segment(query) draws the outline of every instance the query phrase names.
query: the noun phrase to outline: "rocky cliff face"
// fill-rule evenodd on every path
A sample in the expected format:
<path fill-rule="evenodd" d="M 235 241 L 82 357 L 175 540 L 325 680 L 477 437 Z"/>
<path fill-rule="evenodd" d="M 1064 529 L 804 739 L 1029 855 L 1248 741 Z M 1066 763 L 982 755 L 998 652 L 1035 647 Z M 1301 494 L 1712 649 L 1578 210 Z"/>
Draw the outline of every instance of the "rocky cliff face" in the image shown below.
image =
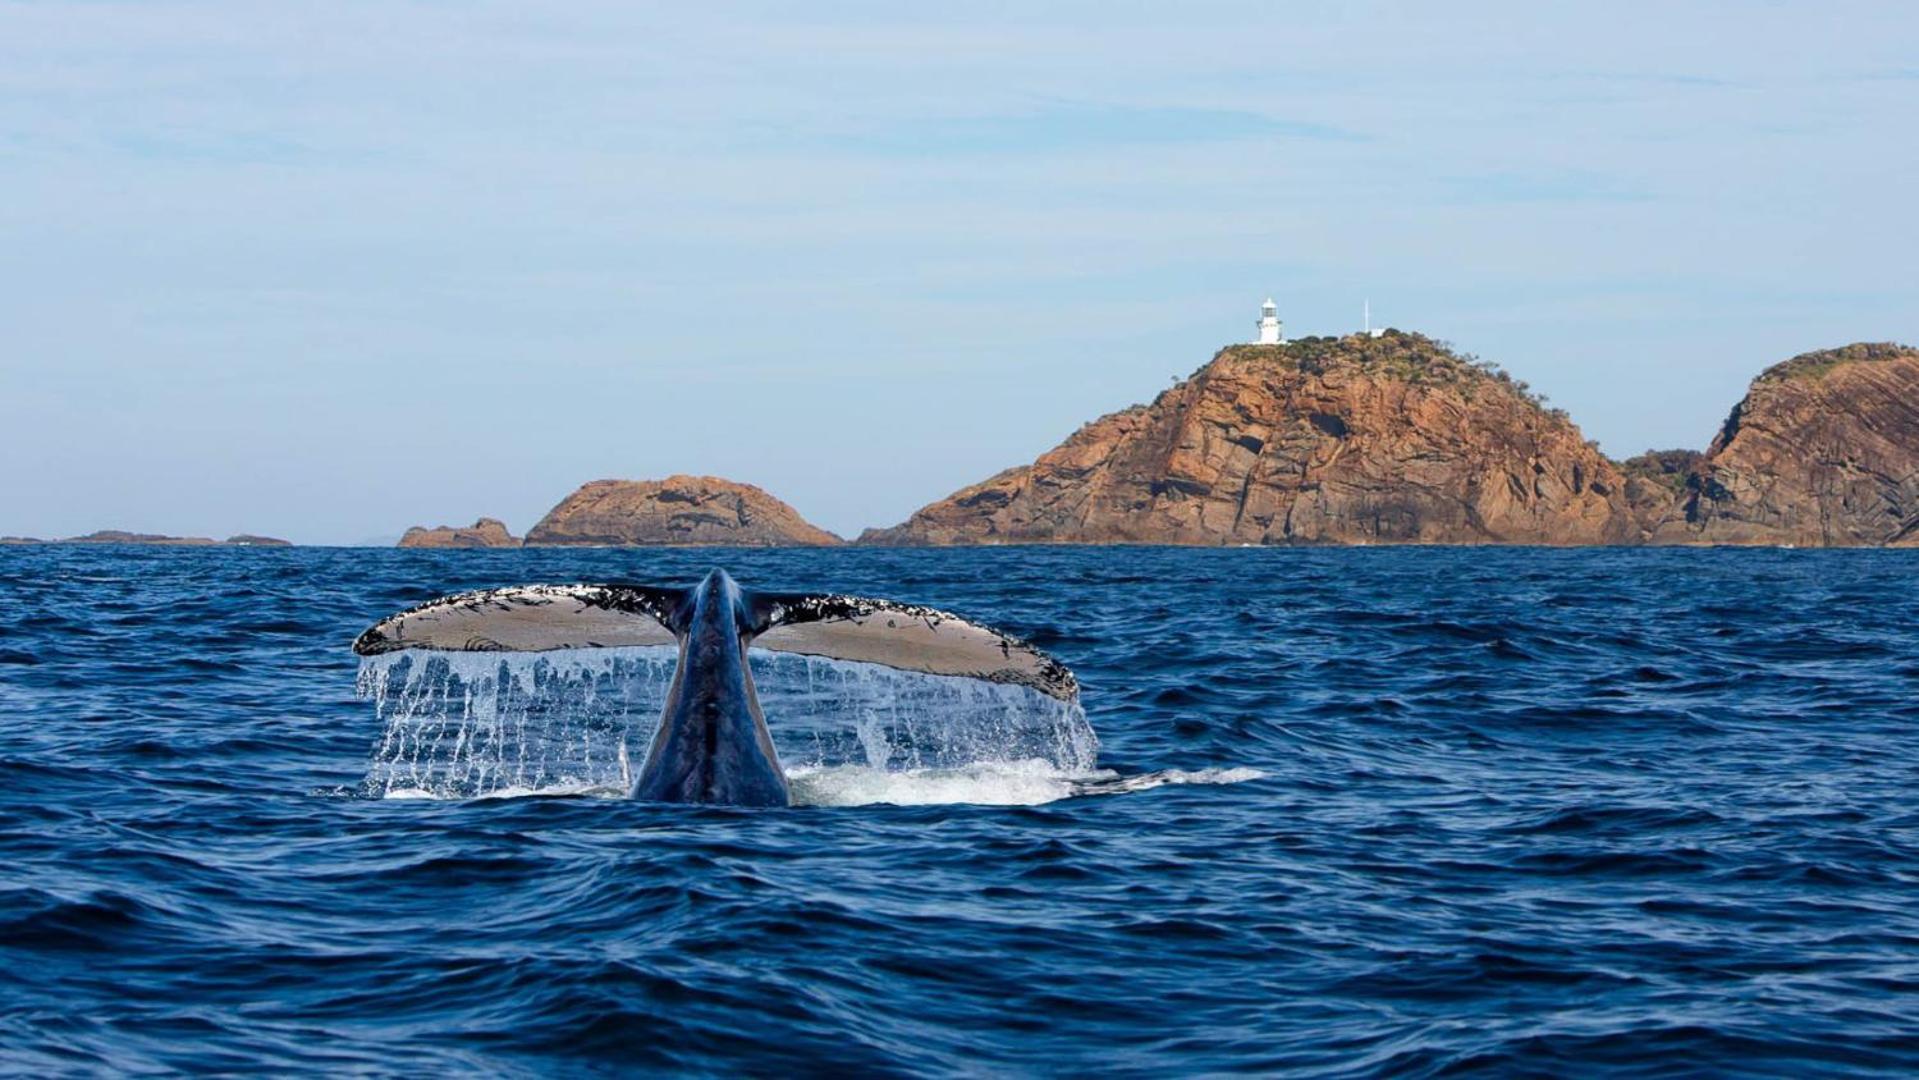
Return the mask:
<path fill-rule="evenodd" d="M 527 545 L 710 545 L 733 546 L 821 546 L 841 543 L 840 538 L 805 521 L 793 508 L 759 488 L 717 478 L 680 475 L 657 481 L 600 480 L 584 485 L 556 506 L 526 536 Z"/>
<path fill-rule="evenodd" d="M 1646 452 L 1618 463 L 1624 477 L 1627 502 L 1642 532 L 1648 534 L 1671 515 L 1675 506 L 1685 498 L 1691 475 L 1704 461 L 1705 455 L 1697 450 L 1675 449 Z"/>
<path fill-rule="evenodd" d="M 396 546 L 404 548 L 509 548 L 521 546 L 522 540 L 511 535 L 504 523 L 496 519 L 482 517 L 469 527 L 438 526 L 431 528 L 420 526 L 409 527 Z"/>
<path fill-rule="evenodd" d="M 1420 335 L 1391 331 L 1382 336 L 1306 339 L 1282 346 L 1233 346 L 1154 402 L 1099 418 L 1030 465 L 1008 470 L 924 508 L 897 528 L 867 531 L 861 542 L 926 545 L 1009 542 L 1124 542 L 1189 544 L 1496 543 L 1582 544 L 1636 542 L 1641 535 L 1625 500 L 1623 476 L 1563 414 L 1546 410 L 1509 379 Z"/>
<path fill-rule="evenodd" d="M 1857 344 L 1800 356 L 1762 372 L 1728 418 L 1703 459 L 1690 473 L 1685 491 L 1651 527 L 1654 543 L 1790 544 L 1804 546 L 1919 545 L 1919 350 L 1891 344 Z"/>

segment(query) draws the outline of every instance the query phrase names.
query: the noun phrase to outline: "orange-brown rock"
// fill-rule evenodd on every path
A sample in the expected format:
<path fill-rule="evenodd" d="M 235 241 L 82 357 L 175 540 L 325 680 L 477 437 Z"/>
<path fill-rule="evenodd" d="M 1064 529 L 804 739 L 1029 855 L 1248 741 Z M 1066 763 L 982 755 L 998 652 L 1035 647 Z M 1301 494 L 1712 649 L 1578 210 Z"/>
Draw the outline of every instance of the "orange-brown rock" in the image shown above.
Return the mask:
<path fill-rule="evenodd" d="M 842 543 L 840 538 L 807 522 L 790 506 L 757 487 L 713 477 L 675 475 L 659 481 L 598 480 L 582 486 L 549 512 L 526 536 L 528 545 L 613 545 L 820 546 Z"/>
<path fill-rule="evenodd" d="M 1762 372 L 1730 415 L 1701 462 L 1691 471 L 1685 492 L 1652 527 L 1654 542 L 1836 546 L 1919 545 L 1919 350 L 1892 344 L 1858 344 L 1801 355 Z"/>
<path fill-rule="evenodd" d="M 509 548 L 521 546 L 522 540 L 511 535 L 505 524 L 497 519 L 482 517 L 469 527 L 438 526 L 431 528 L 412 526 L 404 533 L 396 546 L 404 548 Z"/>
<path fill-rule="evenodd" d="M 1153 402 L 1097 419 L 1029 466 L 1015 467 L 922 509 L 899 527 L 867 531 L 862 542 L 925 545 L 1023 542 L 1225 544 L 1456 543 L 1590 544 L 1638 542 L 1640 534 L 1625 501 L 1623 476 L 1562 413 L 1548 410 L 1509 378 L 1418 334 L 1389 332 L 1379 337 L 1312 338 L 1277 346 L 1234 345 Z"/>
<path fill-rule="evenodd" d="M 1651 450 L 1618 463 L 1624 477 L 1627 501 L 1643 532 L 1649 532 L 1672 514 L 1675 506 L 1685 498 L 1691 475 L 1705 459 L 1703 452 L 1687 449 Z"/>

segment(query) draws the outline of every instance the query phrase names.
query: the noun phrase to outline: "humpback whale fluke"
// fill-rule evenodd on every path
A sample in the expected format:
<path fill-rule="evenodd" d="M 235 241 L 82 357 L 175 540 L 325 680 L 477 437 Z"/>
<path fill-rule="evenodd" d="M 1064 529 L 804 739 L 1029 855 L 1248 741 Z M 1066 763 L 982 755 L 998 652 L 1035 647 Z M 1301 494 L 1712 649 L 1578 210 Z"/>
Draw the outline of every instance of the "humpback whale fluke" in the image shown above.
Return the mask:
<path fill-rule="evenodd" d="M 679 657 L 660 724 L 631 794 L 648 800 L 746 805 L 787 805 L 790 796 L 757 700 L 745 654 L 748 647 L 877 664 L 912 671 L 1018 684 L 1066 702 L 1078 697 L 1077 681 L 1069 670 L 1049 656 L 1015 637 L 937 609 L 887 600 L 832 594 L 766 593 L 743 590 L 724 570 L 714 569 L 698 586 L 678 588 L 628 584 L 524 585 L 448 596 L 389 617 L 363 632 L 352 647 L 362 657 L 410 649 L 453 651 L 541 651 L 573 648 L 678 645 Z"/>

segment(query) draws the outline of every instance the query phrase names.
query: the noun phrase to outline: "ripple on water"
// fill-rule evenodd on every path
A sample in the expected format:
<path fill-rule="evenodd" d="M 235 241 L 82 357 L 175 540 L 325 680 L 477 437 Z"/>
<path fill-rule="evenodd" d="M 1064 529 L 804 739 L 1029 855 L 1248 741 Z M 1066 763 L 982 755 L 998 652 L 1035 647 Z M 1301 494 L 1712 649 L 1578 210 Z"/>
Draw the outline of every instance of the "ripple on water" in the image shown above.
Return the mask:
<path fill-rule="evenodd" d="M 244 1072 L 586 1073 L 634 1068 L 681 1072 L 1514 1074 L 1815 1075 L 1919 1072 L 1910 1009 L 1919 936 L 1914 680 L 1919 678 L 1919 552 L 1061 549 L 741 551 L 722 560 L 748 586 L 844 589 L 921 600 L 1023 630 L 1072 665 L 1086 687 L 1084 716 L 846 668 L 754 659 L 800 810 L 658 807 L 622 799 L 667 667 L 634 655 L 384 672 L 359 701 L 347 640 L 373 619 L 436 594 L 524 580 L 689 580 L 715 552 L 534 549 L 509 552 L 0 548 L 0 1063 L 17 1073 Z"/>

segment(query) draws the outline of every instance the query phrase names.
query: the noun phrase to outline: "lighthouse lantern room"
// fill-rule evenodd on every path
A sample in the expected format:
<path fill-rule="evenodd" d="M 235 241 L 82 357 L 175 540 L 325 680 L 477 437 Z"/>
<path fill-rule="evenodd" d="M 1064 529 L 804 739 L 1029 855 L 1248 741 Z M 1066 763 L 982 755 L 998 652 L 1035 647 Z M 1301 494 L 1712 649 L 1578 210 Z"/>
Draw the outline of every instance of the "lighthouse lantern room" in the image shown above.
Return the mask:
<path fill-rule="evenodd" d="M 1257 343 L 1265 345 L 1286 345 L 1281 322 L 1277 316 L 1275 302 L 1269 297 L 1261 306 L 1261 316 L 1257 323 Z"/>

